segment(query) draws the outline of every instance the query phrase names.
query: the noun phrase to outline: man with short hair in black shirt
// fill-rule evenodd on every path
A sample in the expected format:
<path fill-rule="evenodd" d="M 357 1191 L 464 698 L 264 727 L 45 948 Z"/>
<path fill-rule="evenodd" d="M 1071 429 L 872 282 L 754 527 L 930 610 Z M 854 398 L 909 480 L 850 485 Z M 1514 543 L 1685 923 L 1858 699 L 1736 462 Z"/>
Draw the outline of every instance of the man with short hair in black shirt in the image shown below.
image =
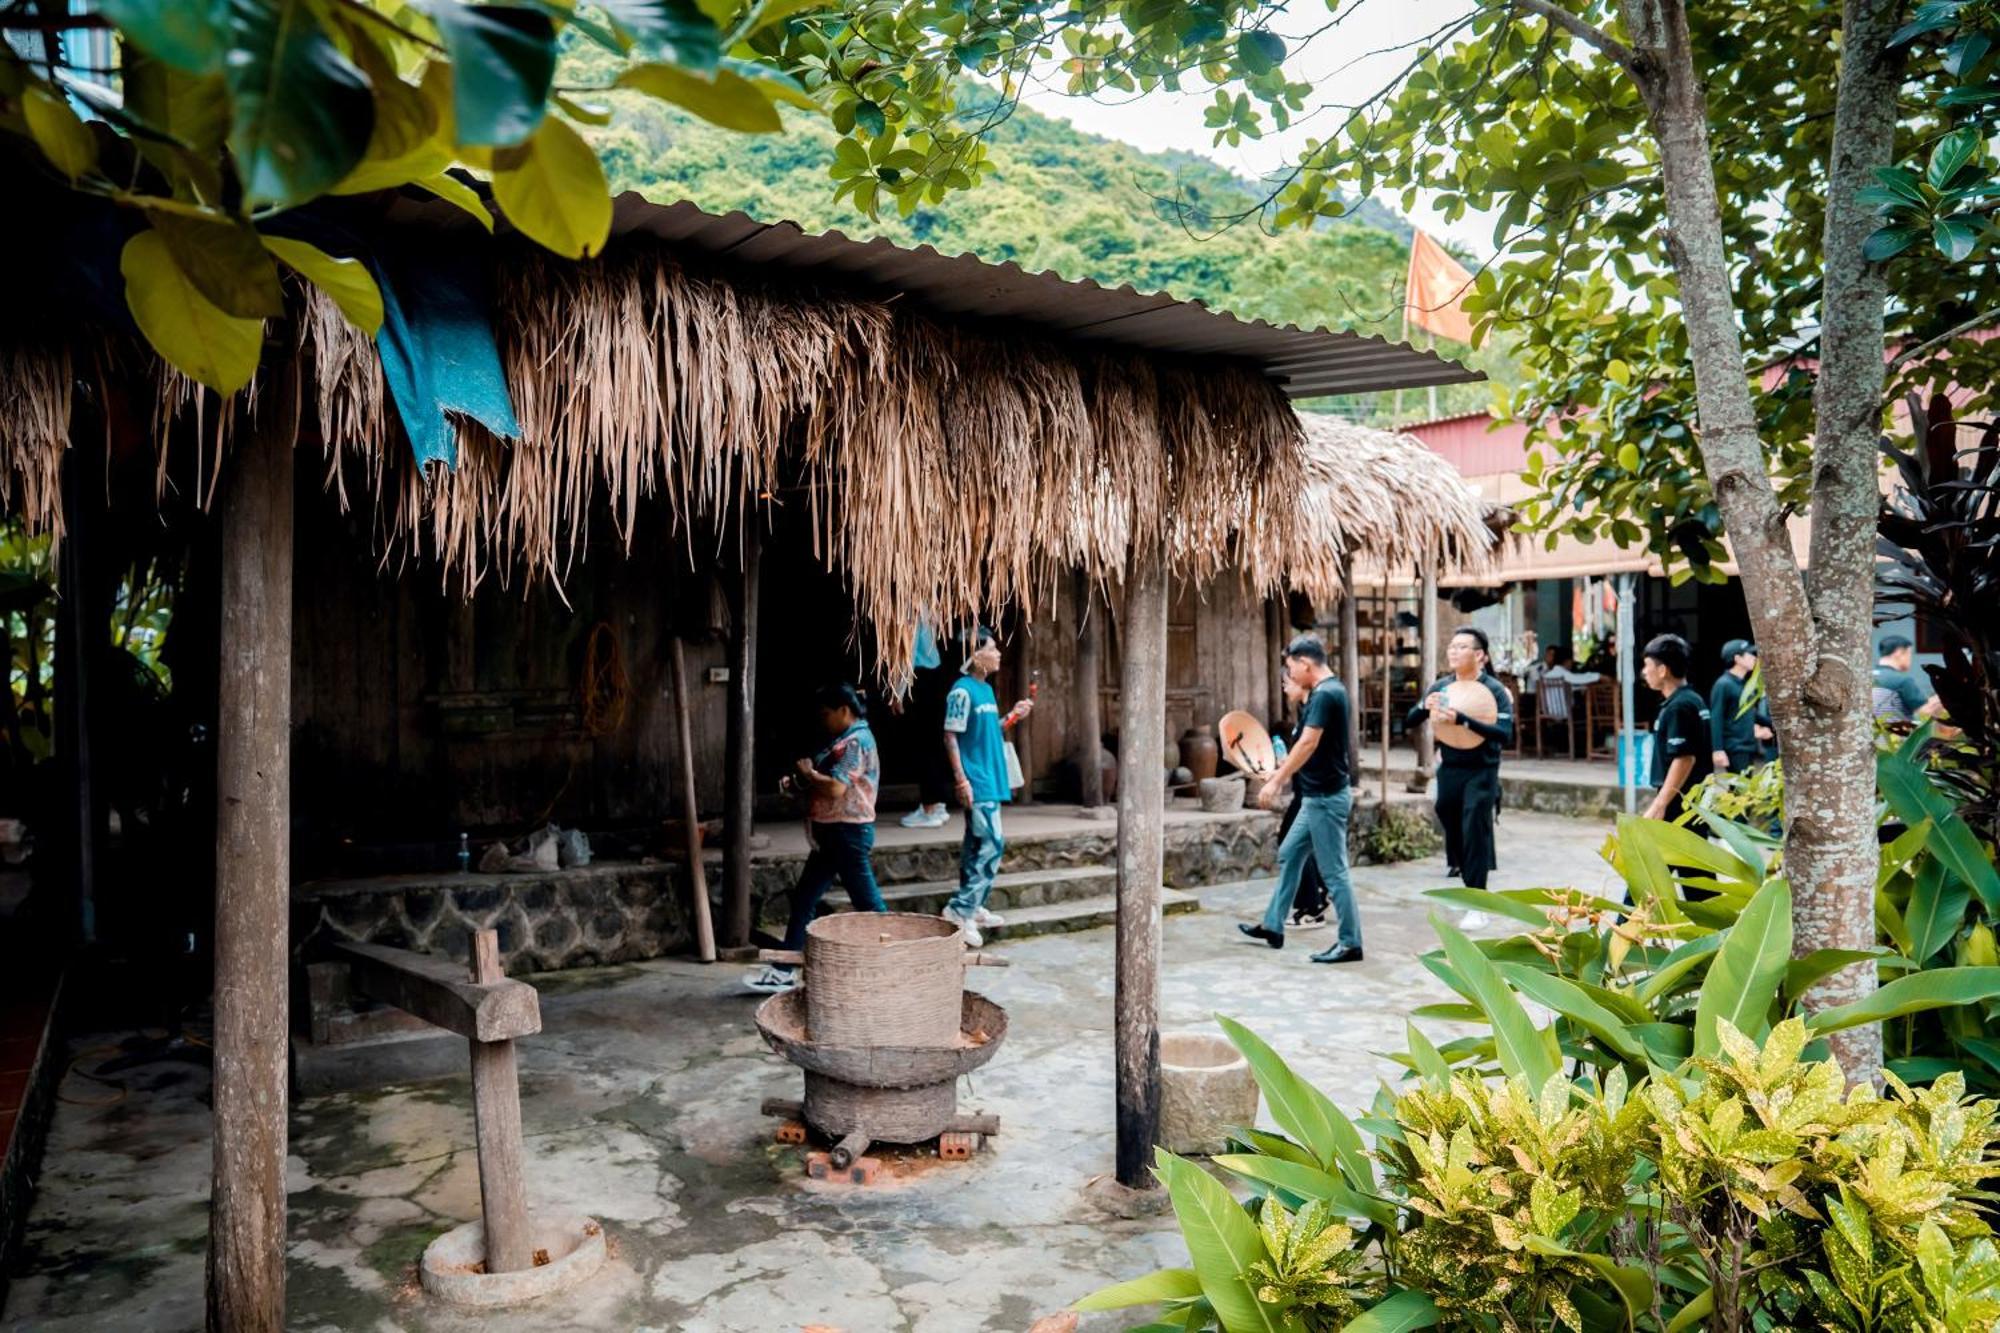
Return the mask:
<path fill-rule="evenodd" d="M 1339 920 L 1336 942 L 1313 957 L 1314 962 L 1341 963 L 1362 961 L 1362 938 L 1347 864 L 1347 825 L 1353 799 L 1349 781 L 1348 727 L 1349 703 L 1345 689 L 1328 666 L 1323 642 L 1306 634 L 1287 644 L 1283 664 L 1292 681 L 1308 691 L 1298 741 L 1260 791 L 1257 802 L 1266 809 L 1277 809 L 1285 783 L 1295 781 L 1300 797 L 1300 813 L 1279 847 L 1279 879 L 1261 924 L 1240 923 L 1241 933 L 1275 948 L 1283 948 L 1285 926 L 1309 858 L 1316 862 Z"/>
<path fill-rule="evenodd" d="M 1678 635 L 1662 634 L 1645 645 L 1642 675 L 1648 687 L 1660 693 L 1665 702 L 1655 720 L 1651 780 L 1656 792 L 1644 815 L 1649 818 L 1673 821 L 1682 813 L 1684 794 L 1713 771 L 1710 710 L 1697 692 L 1687 684 L 1692 655 L 1688 643 Z"/>
<path fill-rule="evenodd" d="M 1713 768 L 1745 774 L 1766 758 L 1765 742 L 1773 737 L 1769 713 L 1761 702 L 1748 710 L 1742 706 L 1748 678 L 1757 665 L 1759 652 L 1753 643 L 1735 638 L 1724 645 L 1722 656 L 1726 669 L 1712 685 L 1709 698 Z"/>

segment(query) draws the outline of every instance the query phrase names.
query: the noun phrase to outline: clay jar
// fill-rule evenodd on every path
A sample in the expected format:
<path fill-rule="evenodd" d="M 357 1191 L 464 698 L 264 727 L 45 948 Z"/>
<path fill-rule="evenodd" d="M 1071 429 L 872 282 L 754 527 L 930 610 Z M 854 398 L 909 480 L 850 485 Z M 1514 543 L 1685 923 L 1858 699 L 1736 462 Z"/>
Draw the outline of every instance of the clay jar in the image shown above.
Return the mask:
<path fill-rule="evenodd" d="M 1219 748 L 1211 727 L 1206 725 L 1194 725 L 1184 732 L 1179 741 L 1179 763 L 1187 769 L 1195 783 L 1215 777 L 1219 759 Z"/>

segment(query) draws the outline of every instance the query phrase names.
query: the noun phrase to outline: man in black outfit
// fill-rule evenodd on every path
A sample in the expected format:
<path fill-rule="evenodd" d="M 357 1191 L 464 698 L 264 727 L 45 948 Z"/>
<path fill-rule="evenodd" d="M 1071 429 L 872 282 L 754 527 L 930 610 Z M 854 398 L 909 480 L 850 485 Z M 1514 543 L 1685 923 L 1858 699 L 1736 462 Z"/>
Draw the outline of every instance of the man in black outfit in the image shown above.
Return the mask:
<path fill-rule="evenodd" d="M 1646 685 L 1660 694 L 1665 702 L 1655 720 L 1651 781 L 1657 792 L 1644 813 L 1647 818 L 1675 821 L 1682 814 L 1684 794 L 1713 771 L 1710 709 L 1686 681 L 1691 667 L 1691 649 L 1679 635 L 1662 634 L 1645 645 L 1642 672 Z"/>
<path fill-rule="evenodd" d="M 1711 758 L 1714 769 L 1746 773 L 1766 759 L 1765 742 L 1773 737 L 1770 715 L 1762 701 L 1749 711 L 1742 708 L 1747 679 L 1757 666 L 1758 652 L 1754 644 L 1736 638 L 1724 645 L 1722 656 L 1726 668 L 1710 688 L 1709 705 L 1712 742 Z"/>
<path fill-rule="evenodd" d="M 1488 640 L 1481 630 L 1468 626 L 1455 631 L 1446 649 L 1450 672 L 1439 678 L 1406 716 L 1406 730 L 1425 720 L 1460 724 L 1478 736 L 1479 744 L 1464 749 L 1440 742 L 1437 746 L 1437 812 L 1445 833 L 1447 862 L 1467 887 L 1485 889 L 1489 873 L 1497 864 L 1493 832 L 1499 793 L 1498 773 L 1504 746 L 1513 739 L 1513 702 L 1504 686 L 1488 672 Z M 1447 704 L 1447 689 L 1455 680 L 1478 684 L 1492 693 L 1497 715 L 1491 723 L 1462 714 Z"/>

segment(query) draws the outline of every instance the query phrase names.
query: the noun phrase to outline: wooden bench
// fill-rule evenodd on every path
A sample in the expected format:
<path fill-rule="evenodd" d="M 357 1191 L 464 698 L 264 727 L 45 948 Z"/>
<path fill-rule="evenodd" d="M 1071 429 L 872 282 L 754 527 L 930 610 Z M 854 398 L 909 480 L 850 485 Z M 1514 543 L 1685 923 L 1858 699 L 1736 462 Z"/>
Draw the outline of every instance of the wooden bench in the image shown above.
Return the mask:
<path fill-rule="evenodd" d="M 470 1049 L 476 1142 L 488 1273 L 520 1271 L 533 1267 L 533 1251 L 523 1172 L 523 1144 L 515 1040 L 541 1031 L 538 992 L 531 986 L 503 975 L 496 931 L 483 930 L 473 933 L 471 969 L 446 958 L 376 945 L 345 943 L 335 946 L 338 957 L 348 965 L 353 989 L 467 1039 Z"/>

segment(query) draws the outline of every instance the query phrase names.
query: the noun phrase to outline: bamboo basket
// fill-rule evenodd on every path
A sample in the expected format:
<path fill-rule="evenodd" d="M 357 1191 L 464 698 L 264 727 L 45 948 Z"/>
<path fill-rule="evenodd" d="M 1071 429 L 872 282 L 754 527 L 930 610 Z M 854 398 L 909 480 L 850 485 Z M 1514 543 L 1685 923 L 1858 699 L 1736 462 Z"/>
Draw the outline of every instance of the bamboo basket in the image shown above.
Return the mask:
<path fill-rule="evenodd" d="M 964 943 L 956 927 L 934 916 L 904 913 L 851 912 L 823 916 L 809 927 L 805 949 L 804 985 L 808 1039 L 814 1043 L 838 1047 L 950 1048 L 958 1045 L 965 961 Z"/>

